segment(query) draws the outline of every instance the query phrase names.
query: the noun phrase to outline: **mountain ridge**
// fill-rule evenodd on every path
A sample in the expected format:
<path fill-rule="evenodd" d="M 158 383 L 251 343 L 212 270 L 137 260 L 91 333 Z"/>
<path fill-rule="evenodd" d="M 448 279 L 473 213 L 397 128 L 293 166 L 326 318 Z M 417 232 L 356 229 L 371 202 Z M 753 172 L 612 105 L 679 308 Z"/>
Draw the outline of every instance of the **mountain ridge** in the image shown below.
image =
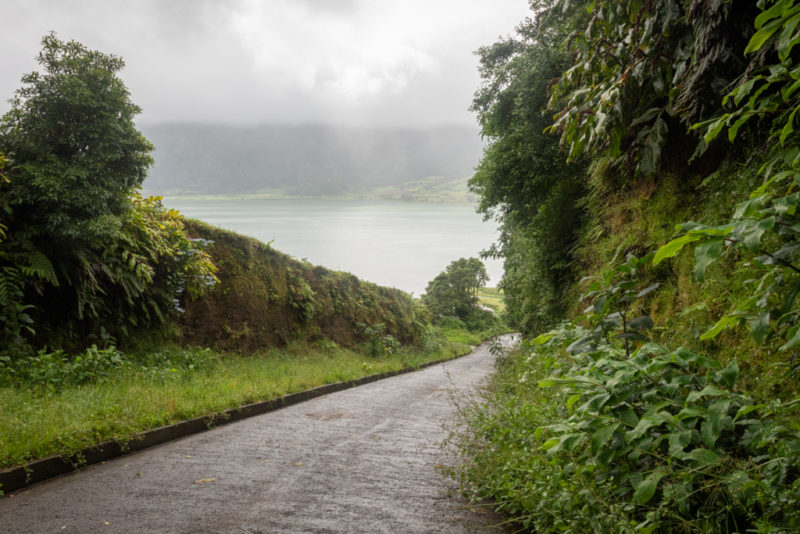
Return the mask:
<path fill-rule="evenodd" d="M 470 177 L 482 154 L 483 141 L 474 129 L 464 126 L 444 126 L 421 130 L 406 129 L 338 127 L 325 125 L 284 125 L 268 124 L 244 126 L 198 123 L 161 123 L 141 126 L 143 133 L 155 146 L 155 163 L 143 187 L 149 193 L 169 195 L 206 195 L 258 193 L 277 189 L 296 196 L 333 196 L 367 192 L 382 188 L 395 188 L 407 183 L 437 177 L 442 183 Z"/>

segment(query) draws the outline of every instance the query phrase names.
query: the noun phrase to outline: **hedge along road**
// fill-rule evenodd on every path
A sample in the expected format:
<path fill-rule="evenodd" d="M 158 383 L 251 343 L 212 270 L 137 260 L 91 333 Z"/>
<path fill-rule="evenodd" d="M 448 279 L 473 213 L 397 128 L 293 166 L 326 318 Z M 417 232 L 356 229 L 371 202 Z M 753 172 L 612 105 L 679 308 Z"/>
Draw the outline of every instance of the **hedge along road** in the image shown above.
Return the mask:
<path fill-rule="evenodd" d="M 447 433 L 445 426 L 456 418 L 453 398 L 470 394 L 492 372 L 494 357 L 486 343 L 468 356 L 418 371 L 335 393 L 156 447 L 49 481 L 0 499 L 0 532 L 246 532 L 250 533 L 407 532 L 496 532 L 492 526 L 498 519 L 471 508 L 457 496 L 454 482 L 445 478 L 436 467 L 453 460 L 440 446 Z M 513 343 L 513 336 L 501 336 L 500 341 L 506 345 Z"/>

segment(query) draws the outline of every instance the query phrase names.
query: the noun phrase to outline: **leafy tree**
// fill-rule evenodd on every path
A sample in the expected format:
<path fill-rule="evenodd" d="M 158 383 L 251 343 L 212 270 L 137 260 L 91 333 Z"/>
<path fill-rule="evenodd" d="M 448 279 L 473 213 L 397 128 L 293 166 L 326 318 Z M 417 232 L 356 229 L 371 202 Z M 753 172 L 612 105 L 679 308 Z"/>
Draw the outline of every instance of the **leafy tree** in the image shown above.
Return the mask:
<path fill-rule="evenodd" d="M 582 162 L 568 163 L 557 138 L 543 131 L 554 123 L 548 107 L 550 83 L 570 64 L 564 45 L 572 19 L 545 9 L 534 19 L 527 20 L 519 26 L 515 37 L 501 40 L 478 51 L 483 82 L 473 101 L 472 109 L 477 113 L 483 136 L 490 141 L 469 187 L 480 197 L 479 211 L 487 218 L 494 217 L 500 222 L 501 234 L 498 244 L 488 251 L 488 255 L 504 258 L 505 274 L 499 286 L 504 290 L 509 322 L 527 332 L 552 324 L 563 315 L 563 291 L 573 277 L 572 250 L 585 219 L 585 211 L 580 202 L 586 191 L 585 166 Z"/>
<path fill-rule="evenodd" d="M 752 22 L 756 12 L 756 3 L 741 0 L 724 2 L 681 2 L 677 0 L 618 0 L 610 2 L 595 2 L 579 6 L 569 0 L 557 0 L 553 9 L 576 12 L 573 29 L 569 37 L 570 64 L 553 86 L 551 107 L 560 111 L 552 131 L 558 132 L 572 159 L 587 153 L 608 158 L 619 168 L 645 175 L 654 175 L 659 169 L 663 153 L 670 153 L 670 166 L 685 167 L 701 139 L 687 129 L 695 122 L 713 116 L 719 109 L 719 95 L 747 65 L 741 54 L 752 32 Z"/>
<path fill-rule="evenodd" d="M 130 101 L 129 92 L 117 74 L 124 66 L 123 59 L 92 50 L 75 41 L 63 42 L 52 33 L 44 36 L 38 60 L 44 71 L 25 74 L 8 111 L 0 120 L 0 151 L 7 159 L 1 189 L 5 239 L 0 244 L 0 308 L 4 317 L 18 317 L 3 326 L 2 340 L 5 344 L 26 337 L 36 345 L 53 344 L 60 335 L 63 342 L 81 345 L 100 335 L 126 336 L 129 328 L 161 323 L 174 307 L 173 299 L 188 286 L 195 287 L 205 276 L 213 276 L 213 265 L 184 235 L 177 213 L 162 209 L 157 199 L 141 199 L 137 192 L 150 165 L 152 145 L 135 129 L 134 118 L 141 109 Z"/>
<path fill-rule="evenodd" d="M 477 291 L 484 286 L 488 278 L 484 265 L 478 258 L 461 258 L 450 263 L 447 268 L 428 283 L 425 293 L 422 297 L 423 302 L 435 317 L 456 317 L 462 320 L 467 319 L 476 309 L 478 304 Z"/>

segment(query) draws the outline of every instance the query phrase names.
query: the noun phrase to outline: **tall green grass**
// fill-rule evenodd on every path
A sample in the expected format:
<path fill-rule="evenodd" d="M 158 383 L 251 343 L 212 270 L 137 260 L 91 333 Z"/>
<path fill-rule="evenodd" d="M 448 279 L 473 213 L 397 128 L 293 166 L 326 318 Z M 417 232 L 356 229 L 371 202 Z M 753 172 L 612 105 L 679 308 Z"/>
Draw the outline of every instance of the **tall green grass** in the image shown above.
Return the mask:
<path fill-rule="evenodd" d="M 446 340 L 437 350 L 426 353 L 405 349 L 381 358 L 371 358 L 357 351 L 341 348 L 331 342 L 314 344 L 296 343 L 283 350 L 272 349 L 265 353 L 252 355 L 224 355 L 207 351 L 201 361 L 190 367 L 165 367 L 157 365 L 128 365 L 114 369 L 107 376 L 92 382 L 55 388 L 24 382 L 8 382 L 0 388 L 0 467 L 14 466 L 52 455 L 70 455 L 88 446 L 107 440 L 125 441 L 135 433 L 189 418 L 208 415 L 245 404 L 273 398 L 322 385 L 415 366 L 425 362 L 448 358 L 468 353 L 469 345 Z"/>

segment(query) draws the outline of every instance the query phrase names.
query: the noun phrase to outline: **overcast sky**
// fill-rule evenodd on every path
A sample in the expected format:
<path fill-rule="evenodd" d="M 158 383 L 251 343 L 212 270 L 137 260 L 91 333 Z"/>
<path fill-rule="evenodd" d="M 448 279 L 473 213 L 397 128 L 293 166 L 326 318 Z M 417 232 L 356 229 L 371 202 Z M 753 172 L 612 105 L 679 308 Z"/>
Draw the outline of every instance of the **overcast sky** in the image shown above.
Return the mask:
<path fill-rule="evenodd" d="M 4 112 L 22 74 L 36 69 L 35 59 L 43 35 L 52 30 L 63 40 L 76 39 L 91 48 L 122 56 L 127 64 L 122 76 L 131 92 L 133 101 L 144 109 L 139 124 L 169 121 L 192 121 L 238 123 L 318 123 L 418 127 L 446 124 L 476 124 L 468 108 L 479 80 L 475 50 L 509 33 L 528 13 L 527 0 L 0 0 L 0 112 Z"/>

